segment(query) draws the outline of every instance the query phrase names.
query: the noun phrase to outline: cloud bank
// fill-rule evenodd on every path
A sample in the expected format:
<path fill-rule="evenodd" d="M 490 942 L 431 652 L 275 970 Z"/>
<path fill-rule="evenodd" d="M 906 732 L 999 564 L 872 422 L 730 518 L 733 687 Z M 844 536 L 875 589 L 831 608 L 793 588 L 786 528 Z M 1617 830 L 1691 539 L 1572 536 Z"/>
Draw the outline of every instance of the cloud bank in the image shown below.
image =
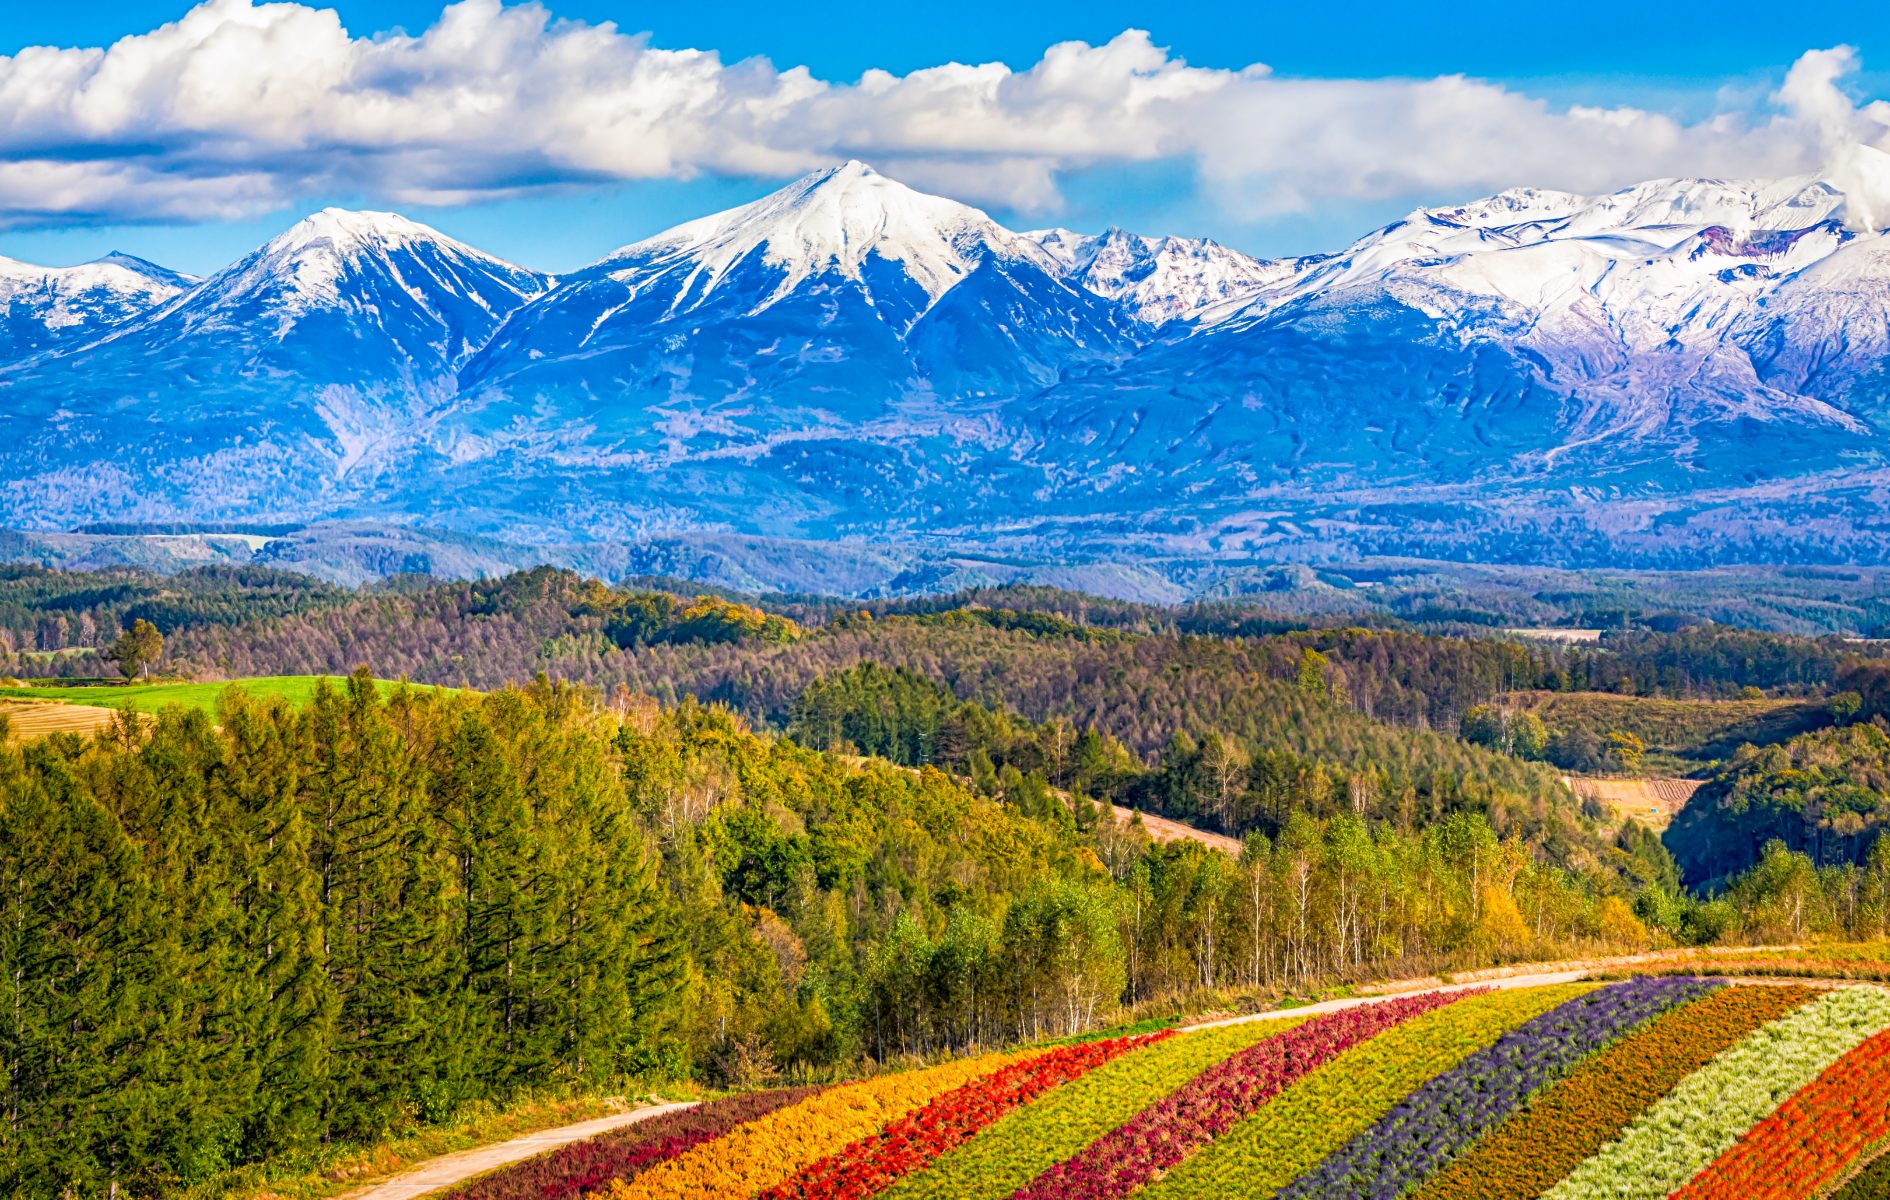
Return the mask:
<path fill-rule="evenodd" d="M 718 175 L 778 179 L 855 156 L 915 185 L 977 202 L 1054 215 L 1061 178 L 1089 168 L 1164 160 L 1190 163 L 1210 195 L 1231 213 L 1249 221 L 1298 212 L 1323 202 L 1477 193 L 1523 183 L 1586 192 L 1669 175 L 1760 176 L 1819 170 L 1860 144 L 1890 150 L 1890 103 L 1854 103 L 1843 87 L 1859 66 L 1850 48 L 1808 51 L 1767 101 L 1690 123 L 1644 108 L 1565 106 L 1478 79 L 1286 79 L 1259 65 L 1238 71 L 1193 68 L 1132 30 L 1102 45 L 1062 42 L 1027 69 L 955 64 L 836 83 L 757 59 L 725 64 L 713 51 L 658 49 L 613 25 L 561 21 L 541 5 L 462 0 L 421 35 L 351 35 L 334 11 L 291 3 L 209 0 L 178 21 L 102 48 L 34 48 L 0 59 L 0 226 L 242 217 L 321 195 L 360 194 L 393 204 L 454 204 L 604 182 Z"/>

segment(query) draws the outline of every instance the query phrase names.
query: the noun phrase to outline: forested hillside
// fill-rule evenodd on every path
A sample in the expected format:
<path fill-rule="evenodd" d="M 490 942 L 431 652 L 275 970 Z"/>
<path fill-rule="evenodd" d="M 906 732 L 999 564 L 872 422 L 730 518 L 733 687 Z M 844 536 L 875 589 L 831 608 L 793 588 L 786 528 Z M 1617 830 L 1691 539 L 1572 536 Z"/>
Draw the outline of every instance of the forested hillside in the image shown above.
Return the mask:
<path fill-rule="evenodd" d="M 185 709 L 91 742 L 63 734 L 0 750 L 0 968 L 10 991 L 0 1032 L 6 1086 L 5 1181 L 10 1190 L 163 1193 L 232 1163 L 445 1115 L 470 1100 L 677 1075 L 740 1083 L 1090 1029 L 1127 1004 L 1219 986 L 1290 986 L 1650 938 L 1629 902 L 1660 880 L 1559 868 L 1467 811 L 1428 825 L 1293 813 L 1236 860 L 1192 844 L 1157 847 L 1079 804 L 980 793 L 943 774 L 830 756 L 750 733 L 726 710 L 624 697 L 613 707 L 551 682 L 485 696 L 397 690 L 384 702 L 365 675 L 299 710 L 230 693 L 214 723 Z"/>
<path fill-rule="evenodd" d="M 1613 946 L 1879 934 L 1890 920 L 1890 852 L 1870 852 L 1888 685 L 1880 664 L 1839 659 L 1824 642 L 1652 634 L 1616 653 L 1388 630 L 1180 629 L 1174 613 L 1045 593 L 1034 608 L 959 602 L 847 608 L 609 587 L 551 570 L 486 583 L 406 583 L 362 593 L 213 572 L 149 592 L 150 581 L 20 573 L 3 629 L 166 621 L 163 671 L 198 677 L 349 670 L 478 689 L 377 691 L 365 675 L 305 706 L 228 693 L 215 713 L 179 709 L 91 741 L 70 734 L 9 743 L 0 729 L 0 1124 L 7 1187 L 32 1194 L 125 1188 L 164 1195 L 221 1169 L 405 1124 L 438 1120 L 477 1100 L 622 1087 L 636 1080 L 815 1080 L 910 1058 L 1069 1034 L 1232 988 L 1262 993 Z M 1689 893 L 1652 832 L 1585 816 L 1550 767 L 1456 736 L 1465 715 L 1520 689 L 1591 688 L 1627 663 L 1659 688 L 1713 692 L 1763 677 L 1846 727 L 1741 754 L 1711 787 L 1746 808 L 1718 898 Z M 1188 820 L 1245 839 L 1239 856 L 1117 828 L 1102 800 Z M 1661 684 L 1658 655 L 1679 652 L 1691 667 Z M 1809 813 L 1833 832 L 1807 839 Z"/>

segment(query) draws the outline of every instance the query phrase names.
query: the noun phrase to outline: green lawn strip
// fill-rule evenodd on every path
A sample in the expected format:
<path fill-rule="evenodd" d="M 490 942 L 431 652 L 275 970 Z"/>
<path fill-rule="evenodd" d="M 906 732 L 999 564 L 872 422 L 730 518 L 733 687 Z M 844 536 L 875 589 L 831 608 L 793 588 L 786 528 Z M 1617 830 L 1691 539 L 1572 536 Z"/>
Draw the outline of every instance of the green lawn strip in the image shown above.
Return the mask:
<path fill-rule="evenodd" d="M 1270 1197 L 1379 1120 L 1414 1089 L 1491 1044 L 1517 1026 L 1599 985 L 1590 983 L 1571 984 L 1497 992 L 1468 998 L 1401 1024 L 1344 1053 L 1287 1088 L 1252 1117 L 1235 1126 L 1138 1195 L 1149 1197 Z"/>
<path fill-rule="evenodd" d="M 1678 1083 L 1674 1089 L 1635 1120 L 1622 1135 L 1584 1162 L 1546 1195 L 1546 1200 L 1583 1200 L 1601 1195 L 1614 1200 L 1662 1200 L 1707 1166 L 1753 1126 L 1838 1059 L 1877 1032 L 1890 1026 L 1890 996 L 1869 987 L 1842 988 L 1766 1025 Z"/>
<path fill-rule="evenodd" d="M 121 686 L 26 687 L 0 688 L 0 698 L 26 698 L 54 700 L 72 704 L 117 709 L 129 704 L 135 711 L 154 713 L 169 705 L 197 708 L 214 717 L 219 695 L 233 682 L 255 696 L 280 696 L 298 708 L 310 703 L 322 678 L 338 689 L 346 685 L 345 676 L 275 676 L 248 678 L 225 682 L 130 684 Z M 383 695 L 397 685 L 393 681 L 376 680 Z"/>
<path fill-rule="evenodd" d="M 1256 1021 L 1179 1035 L 1131 1053 L 1094 1070 L 1000 1119 L 967 1143 L 939 1158 L 927 1170 L 905 1176 L 878 1200 L 967 1200 L 1006 1197 L 1054 1164 L 1068 1158 L 1208 1068 L 1239 1051 L 1304 1022 L 1309 1016 Z"/>

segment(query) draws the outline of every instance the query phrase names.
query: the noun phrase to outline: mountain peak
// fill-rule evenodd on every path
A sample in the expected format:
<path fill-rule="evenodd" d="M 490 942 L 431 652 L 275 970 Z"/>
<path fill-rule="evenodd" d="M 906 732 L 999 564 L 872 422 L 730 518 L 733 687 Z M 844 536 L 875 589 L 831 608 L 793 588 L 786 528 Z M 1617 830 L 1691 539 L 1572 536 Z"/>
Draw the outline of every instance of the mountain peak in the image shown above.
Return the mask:
<path fill-rule="evenodd" d="M 134 255 L 115 250 L 91 261 L 88 266 L 111 267 L 123 269 L 162 285 L 183 289 L 193 286 L 200 281 L 197 277 L 181 272 L 175 271 Z"/>
<path fill-rule="evenodd" d="M 1112 225 L 1099 235 L 1082 235 L 1059 227 L 1020 234 L 1039 246 L 1058 266 L 1063 275 L 1084 288 L 1115 303 L 1144 324 L 1159 326 L 1178 319 L 1195 320 L 1227 302 L 1245 297 L 1291 273 L 1290 264 L 1263 262 L 1209 240 L 1172 236 L 1147 237 Z"/>
<path fill-rule="evenodd" d="M 340 251 L 365 245 L 393 246 L 415 241 L 452 241 L 439 231 L 394 213 L 329 207 L 306 217 L 272 240 L 265 249 L 288 251 L 327 243 Z"/>
<path fill-rule="evenodd" d="M 864 179 L 884 179 L 871 165 L 856 159 L 850 159 L 833 167 L 813 173 L 806 178 L 812 179 L 817 178 L 827 181 L 844 181 Z"/>
<path fill-rule="evenodd" d="M 610 271 L 632 259 L 638 268 L 687 267 L 696 283 L 688 290 L 698 303 L 733 266 L 754 254 L 786 273 L 763 308 L 809 277 L 829 271 L 857 280 L 870 256 L 896 262 L 934 300 L 957 283 L 990 252 L 1044 262 L 1037 247 L 1008 232 L 979 209 L 910 188 L 854 159 L 804 176 L 754 202 L 684 224 L 616 252 L 599 265 Z"/>
<path fill-rule="evenodd" d="M 328 208 L 309 215 L 207 282 L 206 299 L 221 308 L 253 296 L 274 296 L 291 311 L 349 302 L 345 279 L 367 273 L 393 281 L 395 287 L 412 294 L 440 289 L 442 279 L 464 267 L 480 278 L 501 279 L 514 299 L 542 292 L 546 278 L 459 242 L 428 226 L 394 213 Z"/>

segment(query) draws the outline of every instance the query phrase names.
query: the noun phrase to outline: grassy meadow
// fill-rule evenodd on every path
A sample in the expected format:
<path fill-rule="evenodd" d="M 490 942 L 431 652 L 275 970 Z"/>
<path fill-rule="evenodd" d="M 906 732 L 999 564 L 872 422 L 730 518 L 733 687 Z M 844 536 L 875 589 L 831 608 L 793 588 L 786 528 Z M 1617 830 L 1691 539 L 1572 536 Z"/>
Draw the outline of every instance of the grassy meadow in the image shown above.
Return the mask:
<path fill-rule="evenodd" d="M 235 683 L 256 696 L 280 696 L 298 708 L 309 703 L 322 679 L 339 688 L 346 683 L 345 677 L 328 675 L 286 675 L 250 677 L 218 682 L 155 682 L 147 683 L 0 687 L 0 699 L 44 700 L 73 705 L 118 709 L 128 705 L 137 712 L 155 713 L 171 705 L 199 709 L 214 716 L 218 698 L 224 689 Z M 377 680 L 383 695 L 397 685 L 392 681 Z"/>

